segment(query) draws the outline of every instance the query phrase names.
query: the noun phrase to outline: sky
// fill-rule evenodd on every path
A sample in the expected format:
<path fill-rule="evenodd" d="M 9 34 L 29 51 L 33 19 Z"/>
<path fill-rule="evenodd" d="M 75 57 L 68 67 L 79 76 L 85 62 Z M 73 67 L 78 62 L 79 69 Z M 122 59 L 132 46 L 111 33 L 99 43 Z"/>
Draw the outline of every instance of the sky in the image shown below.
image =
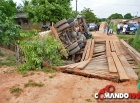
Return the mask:
<path fill-rule="evenodd" d="M 77 7 L 78 11 L 82 11 L 85 8 L 91 8 L 89 9 L 93 10 L 94 13 L 97 17 L 102 18 L 106 18 L 110 16 L 111 14 L 115 13 L 119 13 L 123 15 L 125 15 L 127 13 L 131 13 L 133 17 L 134 16 L 140 16 L 140 0 L 77 0 Z M 74 9 L 72 10 L 76 10 L 76 0 L 71 0 L 71 7 Z M 22 3 L 21 0 L 13 0 L 13 1 L 18 3 Z"/>

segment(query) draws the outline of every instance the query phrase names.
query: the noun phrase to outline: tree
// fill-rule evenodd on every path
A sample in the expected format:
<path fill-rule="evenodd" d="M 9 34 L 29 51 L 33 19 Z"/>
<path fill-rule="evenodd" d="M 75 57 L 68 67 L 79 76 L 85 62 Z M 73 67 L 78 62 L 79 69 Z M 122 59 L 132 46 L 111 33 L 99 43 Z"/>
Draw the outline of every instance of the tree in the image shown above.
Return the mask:
<path fill-rule="evenodd" d="M 5 15 L 0 9 L 0 16 L 1 14 L 0 19 L 0 43 L 7 43 L 5 44 L 14 43 L 16 42 L 16 38 L 18 38 L 20 34 L 19 35 L 20 27 L 14 23 L 14 17 L 7 17 L 6 13 Z"/>
<path fill-rule="evenodd" d="M 107 18 L 110 19 L 123 19 L 123 18 L 122 14 L 121 14 L 116 13 L 111 15 Z"/>
<path fill-rule="evenodd" d="M 95 15 L 92 11 L 92 9 L 91 11 L 88 7 L 88 9 L 86 8 L 80 12 L 82 13 L 80 14 L 84 15 L 87 22 L 96 22 L 96 20 L 97 20 Z"/>
<path fill-rule="evenodd" d="M 124 18 L 127 19 L 131 19 L 132 17 L 131 13 L 128 13 L 124 15 Z"/>
<path fill-rule="evenodd" d="M 22 0 L 23 5 L 21 4 L 17 5 L 17 7 L 16 8 L 18 13 L 21 13 L 26 12 L 27 8 L 27 7 L 29 4 L 29 0 Z"/>
<path fill-rule="evenodd" d="M 45 21 L 47 20 L 52 22 L 56 22 L 64 18 L 69 18 L 71 16 L 72 12 L 72 10 L 70 6 L 70 0 L 32 0 L 30 1 L 28 6 L 26 6 L 26 10 L 28 14 L 29 18 L 31 18 L 32 21 L 37 22 L 41 21 Z"/>
<path fill-rule="evenodd" d="M 7 17 L 11 17 L 11 16 L 15 15 L 16 11 L 16 3 L 13 2 L 13 0 L 1 0 L 0 7 L 1 12 L 3 12 Z"/>

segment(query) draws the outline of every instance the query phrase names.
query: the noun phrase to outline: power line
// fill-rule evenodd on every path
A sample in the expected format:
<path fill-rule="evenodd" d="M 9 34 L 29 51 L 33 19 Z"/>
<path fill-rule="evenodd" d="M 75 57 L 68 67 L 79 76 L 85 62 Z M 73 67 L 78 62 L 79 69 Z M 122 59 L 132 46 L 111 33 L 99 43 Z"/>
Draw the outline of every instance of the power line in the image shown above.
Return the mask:
<path fill-rule="evenodd" d="M 123 6 L 140 6 L 140 5 L 126 5 L 116 4 L 104 3 L 92 0 L 88 0 L 95 3 L 103 4 L 107 5 L 105 4 L 110 5 Z"/>

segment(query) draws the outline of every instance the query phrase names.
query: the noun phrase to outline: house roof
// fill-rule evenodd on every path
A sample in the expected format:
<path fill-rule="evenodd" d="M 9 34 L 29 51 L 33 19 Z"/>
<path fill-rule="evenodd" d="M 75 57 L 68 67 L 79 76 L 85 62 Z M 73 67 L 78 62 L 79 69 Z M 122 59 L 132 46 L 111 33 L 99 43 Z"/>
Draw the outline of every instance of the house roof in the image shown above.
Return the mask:
<path fill-rule="evenodd" d="M 23 13 L 19 13 L 15 15 L 17 16 L 14 18 L 28 18 L 27 15 L 28 14 Z"/>
<path fill-rule="evenodd" d="M 140 18 L 140 16 L 138 17 L 136 17 L 129 20 L 132 20 Z"/>

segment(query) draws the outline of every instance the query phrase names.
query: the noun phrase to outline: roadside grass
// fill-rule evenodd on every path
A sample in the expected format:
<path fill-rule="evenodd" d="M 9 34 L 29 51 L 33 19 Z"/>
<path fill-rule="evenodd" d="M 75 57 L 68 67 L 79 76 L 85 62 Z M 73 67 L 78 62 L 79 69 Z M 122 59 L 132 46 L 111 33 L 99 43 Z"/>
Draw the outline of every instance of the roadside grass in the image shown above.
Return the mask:
<path fill-rule="evenodd" d="M 16 62 L 14 61 L 3 61 L 5 62 L 0 62 L 0 67 L 5 65 L 6 66 L 15 66 L 16 64 Z"/>
<path fill-rule="evenodd" d="M 0 60 L 0 67 L 3 66 L 15 66 L 16 65 L 16 61 L 14 57 L 5 55 L 4 52 L 0 51 L 0 57 L 2 57 Z"/>
<path fill-rule="evenodd" d="M 4 53 L 2 53 L 1 49 L 0 52 L 0 56 L 3 57 L 5 56 Z"/>
<path fill-rule="evenodd" d="M 116 36 L 118 36 L 118 38 L 126 40 L 128 39 L 132 39 L 133 37 L 133 40 L 135 36 L 133 35 L 124 35 L 120 34 Z"/>
<path fill-rule="evenodd" d="M 41 87 L 45 85 L 41 82 L 39 83 L 34 82 L 33 80 L 29 80 L 28 83 L 24 84 L 25 89 L 27 87 Z"/>
<path fill-rule="evenodd" d="M 56 72 L 58 71 L 51 69 L 53 68 L 49 68 L 45 67 L 44 69 L 43 67 L 43 71 L 46 73 L 51 73 L 49 76 L 49 78 L 54 78 L 56 76 Z"/>

